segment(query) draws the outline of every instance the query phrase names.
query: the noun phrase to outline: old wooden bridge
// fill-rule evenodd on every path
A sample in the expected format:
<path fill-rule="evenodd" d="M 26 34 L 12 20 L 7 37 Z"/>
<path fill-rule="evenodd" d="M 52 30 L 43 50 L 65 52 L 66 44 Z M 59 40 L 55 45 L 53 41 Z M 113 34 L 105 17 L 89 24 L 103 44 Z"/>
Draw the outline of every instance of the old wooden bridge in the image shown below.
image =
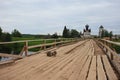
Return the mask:
<path fill-rule="evenodd" d="M 27 43 L 33 40 L 26 41 L 6 42 L 0 43 L 1 44 L 8 44 L 24 42 L 25 44 L 20 54 L 21 55 L 13 55 L 0 53 L 0 56 L 9 57 L 13 57 L 13 59 L 9 61 L 1 62 L 0 65 L 0 80 L 120 80 L 120 56 L 113 50 L 108 46 L 112 45 L 116 45 L 120 46 L 120 43 L 118 43 L 106 40 L 97 40 L 89 39 L 85 40 L 75 39 L 72 39 L 68 40 L 56 40 L 52 43 L 46 44 L 47 43 L 31 46 L 27 45 L 29 44 Z M 29 49 L 34 48 L 38 47 L 43 49 L 39 51 L 35 54 L 30 56 L 31 55 L 27 55 Z M 56 50 L 58 52 L 57 53 L 56 57 L 50 57 L 46 56 L 46 51 Z M 23 58 L 22 56 L 25 52 L 26 57 Z M 52 46 L 48 48 L 46 46 Z"/>

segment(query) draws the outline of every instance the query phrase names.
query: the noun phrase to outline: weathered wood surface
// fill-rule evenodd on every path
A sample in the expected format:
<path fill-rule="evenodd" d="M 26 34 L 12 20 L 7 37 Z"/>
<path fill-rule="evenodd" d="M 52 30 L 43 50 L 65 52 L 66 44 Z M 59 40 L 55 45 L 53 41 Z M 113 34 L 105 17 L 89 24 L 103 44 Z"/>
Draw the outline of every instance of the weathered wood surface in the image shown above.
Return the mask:
<path fill-rule="evenodd" d="M 116 77 L 115 73 L 112 68 L 108 60 L 107 56 L 102 56 L 103 61 L 106 73 L 107 77 L 108 75 L 108 80 L 118 80 L 117 75 Z"/>
<path fill-rule="evenodd" d="M 94 45 L 92 40 L 87 40 L 83 45 L 83 41 L 81 41 L 75 44 L 62 47 L 56 49 L 57 53 L 58 53 L 56 57 L 47 57 L 45 53 L 37 54 L 30 57 L 27 57 L 18 61 L 16 61 L 14 65 L 8 66 L 0 69 L 0 80 L 118 80 L 118 78 L 115 73 L 113 68 L 110 63 L 107 56 L 105 54 L 101 53 L 102 55 L 94 53 L 97 50 L 93 50 L 95 49 L 95 46 L 92 46 L 92 48 L 90 48 L 92 43 Z M 68 54 L 66 54 L 66 52 L 71 51 Z M 73 49 L 75 46 L 76 48 L 74 49 Z M 70 50 L 72 49 L 74 50 L 70 51 Z M 82 45 L 80 45 L 81 43 Z"/>
<path fill-rule="evenodd" d="M 96 80 L 97 75 L 96 72 L 96 56 L 93 56 L 92 60 L 89 71 L 88 75 L 87 80 Z"/>
<path fill-rule="evenodd" d="M 97 73 L 99 76 L 98 75 L 98 80 L 107 80 L 106 74 L 105 73 L 104 68 L 101 57 L 99 54 L 97 57 Z"/>
<path fill-rule="evenodd" d="M 8 61 L 1 61 L 0 64 L 0 68 L 3 64 L 3 66 L 9 64 L 16 62 L 14 60 L 10 60 Z"/>

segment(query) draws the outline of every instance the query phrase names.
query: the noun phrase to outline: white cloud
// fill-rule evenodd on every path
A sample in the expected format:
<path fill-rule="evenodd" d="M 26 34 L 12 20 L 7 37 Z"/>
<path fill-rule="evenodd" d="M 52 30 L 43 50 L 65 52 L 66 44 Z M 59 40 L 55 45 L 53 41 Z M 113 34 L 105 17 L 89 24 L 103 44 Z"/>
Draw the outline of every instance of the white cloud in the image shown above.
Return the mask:
<path fill-rule="evenodd" d="M 93 33 L 97 34 L 96 31 L 96 30 L 99 26 L 100 25 L 104 25 L 106 26 L 113 25 L 105 28 L 109 28 L 113 26 L 120 25 L 120 13 L 119 15 L 120 10 L 119 9 L 120 5 L 118 4 L 120 1 L 116 0 L 117 1 L 111 0 L 102 0 L 98 1 L 94 0 L 90 1 L 80 0 L 10 0 L 12 1 L 6 0 L 1 0 L 0 7 L 0 12 L 1 10 L 0 17 L 0 24 L 6 31 L 10 31 L 11 30 L 11 26 L 18 29 L 24 33 L 41 33 L 41 34 L 50 32 L 51 33 L 57 32 L 61 33 L 64 26 L 64 25 L 68 25 L 70 29 L 71 28 L 76 28 L 80 30 L 83 30 L 78 28 L 78 27 L 83 28 L 85 24 L 89 24 L 92 28 Z M 119 30 L 120 30 L 119 26 L 117 26 Z M 26 30 L 27 28 L 28 32 L 26 32 L 25 28 Z M 116 30 L 117 33 L 120 31 Z M 115 33 L 115 28 L 114 31 Z M 24 26 L 24 30 L 23 28 Z M 47 31 L 45 30 L 49 30 Z"/>

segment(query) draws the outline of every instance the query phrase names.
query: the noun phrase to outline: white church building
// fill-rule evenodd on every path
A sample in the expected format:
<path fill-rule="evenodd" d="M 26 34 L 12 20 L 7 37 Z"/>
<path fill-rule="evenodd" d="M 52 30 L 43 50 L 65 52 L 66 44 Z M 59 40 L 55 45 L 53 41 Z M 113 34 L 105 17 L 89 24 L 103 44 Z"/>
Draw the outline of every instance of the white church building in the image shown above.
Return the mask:
<path fill-rule="evenodd" d="M 91 29 L 89 29 L 89 25 L 85 25 L 85 29 L 83 29 L 83 37 L 86 38 L 90 38 L 91 36 Z"/>

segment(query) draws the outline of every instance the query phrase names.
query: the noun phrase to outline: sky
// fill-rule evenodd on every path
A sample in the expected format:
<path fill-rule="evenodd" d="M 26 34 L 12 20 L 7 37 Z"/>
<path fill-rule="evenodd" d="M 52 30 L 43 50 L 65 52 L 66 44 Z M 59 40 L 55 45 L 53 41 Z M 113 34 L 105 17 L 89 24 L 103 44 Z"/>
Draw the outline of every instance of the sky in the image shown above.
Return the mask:
<path fill-rule="evenodd" d="M 92 31 L 91 35 L 97 35 L 99 30 L 100 25 L 103 25 L 105 29 L 106 29 L 109 31 L 113 31 L 114 34 L 120 34 L 120 0 L 0 0 L 0 27 L 6 32 L 12 32 L 14 28 L 15 29 L 19 30 L 21 33 L 28 34 L 48 34 L 48 33 L 52 34 L 56 32 L 59 34 L 62 34 L 63 29 L 65 25 L 70 29 L 76 29 L 79 31 L 83 31 L 84 28 L 86 24 L 88 24 Z"/>

